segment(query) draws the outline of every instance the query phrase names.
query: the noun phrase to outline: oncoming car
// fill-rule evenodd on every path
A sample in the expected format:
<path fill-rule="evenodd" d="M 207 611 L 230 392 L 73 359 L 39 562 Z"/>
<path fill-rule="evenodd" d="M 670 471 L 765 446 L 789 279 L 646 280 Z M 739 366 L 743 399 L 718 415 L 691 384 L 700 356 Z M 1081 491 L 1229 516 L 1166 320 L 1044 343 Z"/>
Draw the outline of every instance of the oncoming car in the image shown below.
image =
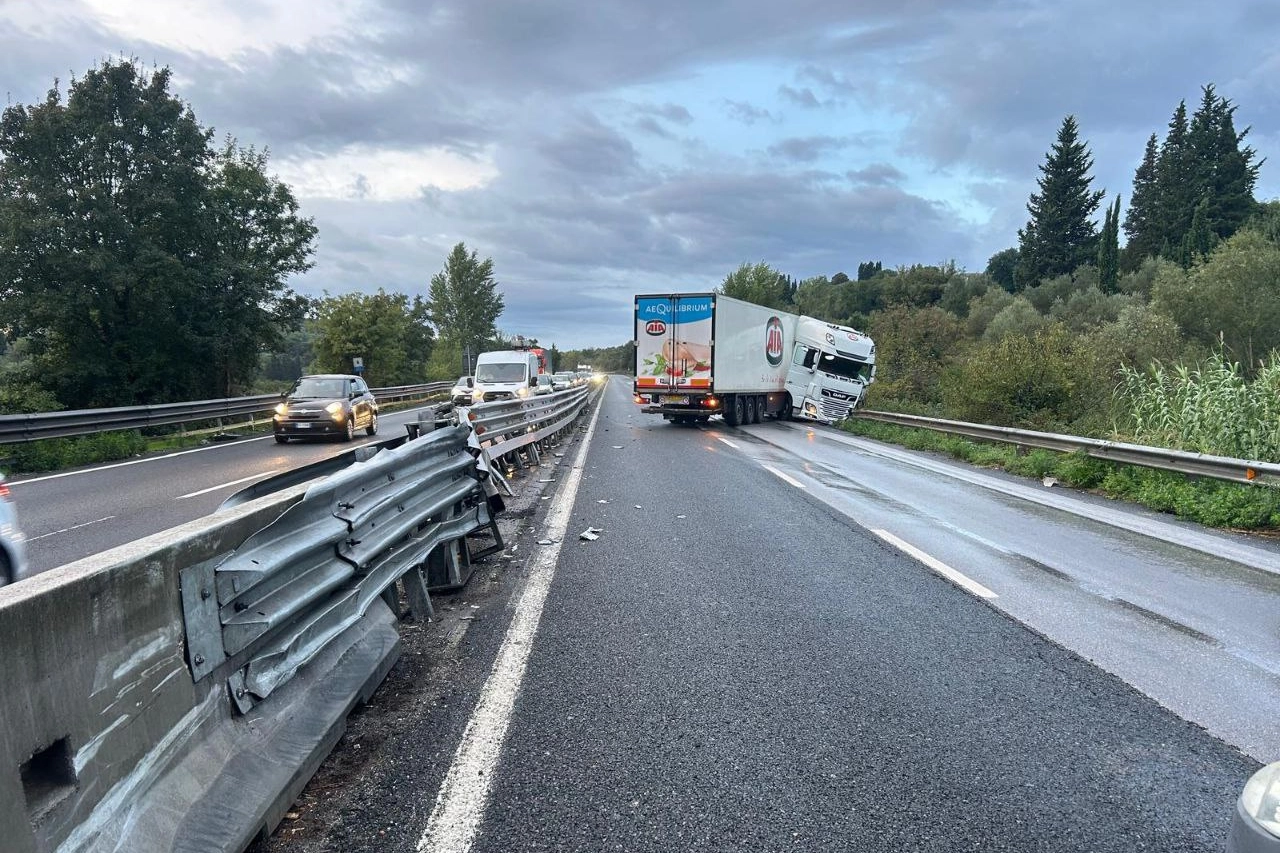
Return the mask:
<path fill-rule="evenodd" d="M 25 549 L 25 538 L 18 528 L 9 487 L 5 480 L 4 475 L 0 473 L 0 586 L 20 580 L 27 576 L 28 570 Z"/>
<path fill-rule="evenodd" d="M 377 401 L 361 377 L 353 375 L 326 374 L 301 377 L 276 408 L 273 423 L 276 442 L 285 443 L 291 438 L 336 437 L 342 440 L 352 440 L 357 430 L 364 429 L 370 437 L 377 433 L 378 411 Z"/>
<path fill-rule="evenodd" d="M 452 403 L 456 405 L 463 405 L 468 406 L 472 404 L 475 381 L 473 376 L 461 376 L 450 391 L 450 398 Z"/>

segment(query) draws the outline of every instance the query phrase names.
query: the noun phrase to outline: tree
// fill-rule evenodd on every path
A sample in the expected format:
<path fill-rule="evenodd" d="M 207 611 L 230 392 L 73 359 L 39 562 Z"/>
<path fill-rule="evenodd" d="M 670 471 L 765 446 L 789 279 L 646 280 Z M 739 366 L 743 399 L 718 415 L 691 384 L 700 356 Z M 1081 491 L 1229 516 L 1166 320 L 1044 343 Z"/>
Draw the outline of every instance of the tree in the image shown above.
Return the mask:
<path fill-rule="evenodd" d="M 875 278 L 882 270 L 882 264 L 879 260 L 874 262 L 861 262 L 858 267 L 857 276 L 857 281 L 866 281 Z"/>
<path fill-rule="evenodd" d="M 1015 246 L 996 253 L 990 257 L 985 271 L 988 276 L 1006 291 L 1011 293 L 1016 291 L 1016 272 L 1019 260 L 1019 251 Z"/>
<path fill-rule="evenodd" d="M 790 306 L 790 287 L 787 278 L 766 263 L 761 262 L 754 264 L 744 263 L 736 270 L 728 275 L 716 292 L 732 297 L 778 310 L 784 310 Z"/>
<path fill-rule="evenodd" d="M 1017 284 L 1023 288 L 1045 277 L 1070 273 L 1082 264 L 1092 262 L 1097 253 L 1097 230 L 1092 218 L 1105 193 L 1090 190 L 1091 179 L 1089 173 L 1093 164 L 1087 145 L 1079 140 L 1075 116 L 1068 115 L 1064 119 L 1044 164 L 1040 167 L 1039 192 L 1031 195 L 1027 207 L 1031 217 L 1026 227 L 1020 231 L 1019 260 Z"/>
<path fill-rule="evenodd" d="M 326 297 L 316 304 L 314 324 L 316 335 L 313 345 L 315 357 L 310 370 L 323 373 L 351 373 L 353 357 L 360 357 L 364 365 L 364 376 L 371 385 L 391 385 L 421 382 L 426 375 L 433 339 L 427 320 L 427 306 L 419 296 L 411 302 L 408 295 L 380 290 L 375 294 L 351 293 Z"/>
<path fill-rule="evenodd" d="M 1157 220 L 1153 239 L 1159 239 L 1159 251 L 1162 257 L 1173 258 L 1189 226 L 1198 195 L 1193 184 L 1193 168 L 1187 138 L 1189 132 L 1185 101 L 1181 101 L 1170 120 L 1166 136 L 1161 146 L 1156 168 Z"/>
<path fill-rule="evenodd" d="M 1119 276 L 1119 247 L 1118 243 L 1120 196 L 1117 196 L 1114 205 L 1108 207 L 1105 216 L 1103 229 L 1099 243 L 1097 262 L 1100 281 L 1100 288 L 1103 293 L 1114 293 L 1117 288 Z"/>
<path fill-rule="evenodd" d="M 1205 226 L 1220 240 L 1235 234 L 1254 211 L 1256 204 L 1253 193 L 1261 162 L 1254 163 L 1256 152 L 1250 147 L 1241 145 L 1249 130 L 1236 133 L 1233 118 L 1236 108 L 1229 100 L 1216 94 L 1212 84 L 1202 87 L 1202 102 L 1192 118 L 1188 135 L 1188 145 L 1192 161 L 1196 199 L 1205 201 Z"/>
<path fill-rule="evenodd" d="M 1160 225 L 1160 215 L 1157 182 L 1157 165 L 1159 146 L 1157 135 L 1153 133 L 1148 139 L 1142 161 L 1135 173 L 1130 202 L 1123 224 L 1123 229 L 1127 238 L 1123 259 L 1125 271 L 1135 271 L 1143 260 L 1158 255 L 1163 241 Z"/>
<path fill-rule="evenodd" d="M 170 69 L 147 73 L 129 60 L 106 62 L 70 84 L 65 101 L 56 83 L 40 104 L 9 106 L 0 119 L 0 283 L 0 310 L 9 336 L 29 339 L 35 380 L 70 407 L 122 405 L 219 396 L 248 382 L 256 370 L 259 353 L 300 321 L 302 301 L 284 286 L 286 277 L 309 268 L 315 228 L 300 216 L 289 189 L 265 174 L 266 156 L 229 145 L 219 153 L 189 107 L 169 93 Z"/>
<path fill-rule="evenodd" d="M 468 252 L 464 243 L 459 242 L 452 249 L 441 272 L 432 276 L 426 305 L 428 314 L 440 337 L 457 346 L 472 361 L 484 343 L 498 335 L 496 323 L 505 308 L 503 297 L 493 276 L 493 261 L 489 258 L 479 260 L 475 251 Z"/>

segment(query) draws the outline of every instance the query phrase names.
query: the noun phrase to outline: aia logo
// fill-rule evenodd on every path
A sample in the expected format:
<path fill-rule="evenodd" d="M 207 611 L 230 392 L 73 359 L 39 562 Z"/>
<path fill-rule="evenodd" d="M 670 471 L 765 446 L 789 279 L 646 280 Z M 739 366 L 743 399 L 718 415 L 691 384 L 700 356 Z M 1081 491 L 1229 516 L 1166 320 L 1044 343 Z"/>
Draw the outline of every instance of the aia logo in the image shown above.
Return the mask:
<path fill-rule="evenodd" d="M 771 317 L 766 325 L 765 348 L 765 355 L 768 362 L 771 366 L 777 366 L 782 362 L 784 345 L 782 324 L 779 318 Z"/>
<path fill-rule="evenodd" d="M 667 330 L 667 325 L 664 321 L 655 319 L 648 322 L 645 328 L 646 334 L 653 336 L 660 336 L 665 334 Z"/>

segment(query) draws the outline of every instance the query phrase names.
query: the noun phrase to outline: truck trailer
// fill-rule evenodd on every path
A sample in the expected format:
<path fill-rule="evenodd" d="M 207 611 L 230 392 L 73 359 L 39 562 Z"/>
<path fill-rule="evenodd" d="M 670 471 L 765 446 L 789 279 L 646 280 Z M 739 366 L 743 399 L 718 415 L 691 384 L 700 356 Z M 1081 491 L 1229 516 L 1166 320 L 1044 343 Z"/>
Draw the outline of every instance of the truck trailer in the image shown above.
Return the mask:
<path fill-rule="evenodd" d="M 776 310 L 715 293 L 636 295 L 635 299 L 635 401 L 648 413 L 656 413 L 676 423 L 704 422 L 717 413 L 730 425 L 757 423 L 765 416 L 805 419 L 829 424 L 847 417 L 861 402 L 875 374 L 875 348 L 873 340 L 858 330 Z"/>

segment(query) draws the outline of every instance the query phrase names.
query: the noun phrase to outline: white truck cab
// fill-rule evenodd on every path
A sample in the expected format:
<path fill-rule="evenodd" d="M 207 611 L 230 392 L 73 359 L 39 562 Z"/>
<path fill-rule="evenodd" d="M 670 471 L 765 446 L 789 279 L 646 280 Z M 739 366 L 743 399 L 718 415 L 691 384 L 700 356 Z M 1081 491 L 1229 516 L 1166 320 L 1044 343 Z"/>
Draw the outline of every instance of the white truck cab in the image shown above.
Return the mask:
<path fill-rule="evenodd" d="M 787 373 L 786 386 L 792 405 L 792 417 L 829 423 L 843 419 L 863 402 L 867 385 L 875 380 L 875 345 L 871 338 L 855 329 L 832 324 L 808 317 L 800 317 L 797 321 L 791 363 Z"/>
<path fill-rule="evenodd" d="M 475 367 L 475 384 L 472 401 L 477 404 L 499 400 L 530 397 L 536 384 L 539 371 L 538 355 L 530 351 L 497 351 L 483 353 L 478 356 Z"/>

